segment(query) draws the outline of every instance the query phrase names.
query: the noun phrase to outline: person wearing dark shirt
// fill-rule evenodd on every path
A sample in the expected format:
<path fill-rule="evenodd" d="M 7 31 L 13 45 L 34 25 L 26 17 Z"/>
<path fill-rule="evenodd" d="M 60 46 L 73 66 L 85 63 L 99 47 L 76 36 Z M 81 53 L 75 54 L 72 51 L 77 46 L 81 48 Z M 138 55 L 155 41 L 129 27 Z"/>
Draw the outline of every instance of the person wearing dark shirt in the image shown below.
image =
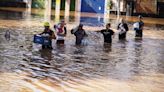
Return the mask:
<path fill-rule="evenodd" d="M 125 40 L 126 38 L 126 34 L 129 29 L 127 24 L 123 18 L 121 21 L 122 22 L 118 24 L 117 29 L 119 31 L 119 35 L 118 36 L 119 40 Z"/>
<path fill-rule="evenodd" d="M 76 45 L 81 45 L 82 41 L 83 40 L 86 35 L 87 37 L 87 35 L 84 29 L 83 30 L 83 25 L 82 24 L 78 24 L 80 25 L 76 28 L 71 30 L 71 33 L 75 35 L 76 39 Z"/>
<path fill-rule="evenodd" d="M 139 18 L 139 21 L 135 23 L 136 27 L 134 28 L 135 32 L 135 37 L 137 38 L 139 38 L 137 37 L 142 38 L 143 34 L 143 32 L 144 22 L 142 20 L 143 18 L 140 14 L 138 18 Z"/>
<path fill-rule="evenodd" d="M 48 45 L 42 45 L 42 49 L 43 49 L 47 48 L 52 49 L 52 39 L 56 39 L 56 37 L 54 33 L 50 28 L 50 26 L 49 22 L 45 22 L 44 25 L 45 29 L 44 27 L 44 31 L 39 35 L 42 35 L 44 37 L 48 37 L 48 38 L 50 42 L 50 44 Z"/>
<path fill-rule="evenodd" d="M 106 29 L 102 29 L 100 32 L 103 34 L 104 38 L 104 42 L 107 43 L 112 43 L 112 36 L 114 35 L 114 31 L 110 29 L 111 24 L 109 23 L 107 24 L 106 25 Z"/>

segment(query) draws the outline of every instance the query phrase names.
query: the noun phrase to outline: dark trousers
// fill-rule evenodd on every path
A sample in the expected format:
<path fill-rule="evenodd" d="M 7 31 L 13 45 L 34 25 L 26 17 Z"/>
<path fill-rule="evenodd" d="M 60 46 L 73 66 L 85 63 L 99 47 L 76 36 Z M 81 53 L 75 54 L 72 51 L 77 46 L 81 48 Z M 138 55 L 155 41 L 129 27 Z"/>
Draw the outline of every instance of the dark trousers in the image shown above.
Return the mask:
<path fill-rule="evenodd" d="M 112 39 L 108 40 L 104 40 L 104 44 L 105 43 L 111 44 L 112 43 Z"/>
<path fill-rule="evenodd" d="M 42 45 L 42 49 L 53 49 L 51 45 Z"/>
<path fill-rule="evenodd" d="M 142 37 L 143 35 L 143 31 L 139 29 L 135 29 L 136 32 L 135 37 Z"/>
<path fill-rule="evenodd" d="M 57 39 L 56 44 L 64 44 L 64 40 L 58 40 Z"/>
<path fill-rule="evenodd" d="M 42 45 L 42 49 L 54 49 L 52 47 L 52 43 L 51 40 L 49 45 Z"/>
<path fill-rule="evenodd" d="M 118 36 L 119 40 L 125 40 L 126 38 L 126 33 L 119 34 L 119 38 Z"/>

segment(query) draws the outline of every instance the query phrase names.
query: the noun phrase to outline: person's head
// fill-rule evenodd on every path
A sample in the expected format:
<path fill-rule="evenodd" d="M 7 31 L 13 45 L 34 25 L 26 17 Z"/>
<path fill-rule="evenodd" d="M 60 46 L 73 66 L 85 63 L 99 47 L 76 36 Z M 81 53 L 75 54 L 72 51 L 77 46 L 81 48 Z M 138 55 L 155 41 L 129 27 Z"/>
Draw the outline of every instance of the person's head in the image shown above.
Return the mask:
<path fill-rule="evenodd" d="M 83 24 L 79 24 L 79 28 L 80 30 L 83 29 Z"/>
<path fill-rule="evenodd" d="M 106 25 L 106 29 L 109 29 L 111 26 L 111 24 L 109 23 L 107 24 Z"/>
<path fill-rule="evenodd" d="M 125 23 L 125 20 L 123 18 L 119 21 L 121 21 L 121 23 Z"/>
<path fill-rule="evenodd" d="M 140 15 L 139 14 L 138 18 L 140 21 L 144 18 Z"/>
<path fill-rule="evenodd" d="M 62 27 L 64 27 L 66 24 L 64 20 L 61 20 L 60 25 Z"/>
<path fill-rule="evenodd" d="M 45 29 L 49 29 L 50 25 L 49 22 L 44 22 L 44 25 Z"/>

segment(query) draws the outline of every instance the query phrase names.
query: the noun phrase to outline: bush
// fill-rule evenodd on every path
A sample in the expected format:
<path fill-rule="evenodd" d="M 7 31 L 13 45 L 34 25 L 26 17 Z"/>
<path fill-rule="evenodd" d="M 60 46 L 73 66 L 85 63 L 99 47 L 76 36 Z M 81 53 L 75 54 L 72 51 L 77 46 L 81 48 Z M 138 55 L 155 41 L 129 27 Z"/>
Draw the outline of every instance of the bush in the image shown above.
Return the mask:
<path fill-rule="evenodd" d="M 43 8 L 41 9 L 45 8 L 45 0 L 33 0 L 32 3 L 32 8 Z"/>

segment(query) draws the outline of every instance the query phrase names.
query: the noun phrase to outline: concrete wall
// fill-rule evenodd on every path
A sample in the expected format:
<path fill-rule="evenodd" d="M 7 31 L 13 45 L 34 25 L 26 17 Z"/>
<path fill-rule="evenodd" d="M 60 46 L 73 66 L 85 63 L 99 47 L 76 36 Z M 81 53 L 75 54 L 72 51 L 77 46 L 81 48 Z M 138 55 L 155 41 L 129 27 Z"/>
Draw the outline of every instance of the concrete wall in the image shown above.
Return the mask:
<path fill-rule="evenodd" d="M 96 13 L 104 13 L 104 10 L 105 0 L 82 0 L 81 5 L 81 12 L 85 12 Z"/>
<path fill-rule="evenodd" d="M 152 14 L 156 14 L 157 12 L 157 1 L 155 0 L 137 0 L 136 3 L 136 13 L 141 13 Z"/>
<path fill-rule="evenodd" d="M 159 2 L 164 2 L 164 0 L 156 0 Z"/>
<path fill-rule="evenodd" d="M 21 0 L 0 0 L 0 7 L 27 7 L 26 2 L 25 2 Z"/>

